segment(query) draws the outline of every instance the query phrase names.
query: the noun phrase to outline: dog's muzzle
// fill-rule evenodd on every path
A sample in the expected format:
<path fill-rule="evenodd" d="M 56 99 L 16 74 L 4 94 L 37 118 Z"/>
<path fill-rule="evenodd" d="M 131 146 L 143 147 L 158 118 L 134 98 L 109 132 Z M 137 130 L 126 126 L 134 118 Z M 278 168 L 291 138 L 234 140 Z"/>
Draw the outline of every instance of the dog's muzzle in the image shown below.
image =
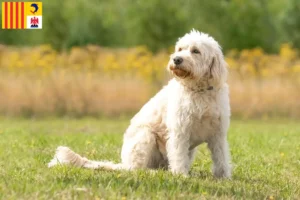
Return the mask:
<path fill-rule="evenodd" d="M 185 69 L 182 65 L 183 61 L 183 58 L 176 56 L 178 57 L 173 58 L 173 64 L 171 64 L 169 68 L 172 73 L 178 77 L 183 78 L 185 78 L 191 75 L 191 73 Z"/>

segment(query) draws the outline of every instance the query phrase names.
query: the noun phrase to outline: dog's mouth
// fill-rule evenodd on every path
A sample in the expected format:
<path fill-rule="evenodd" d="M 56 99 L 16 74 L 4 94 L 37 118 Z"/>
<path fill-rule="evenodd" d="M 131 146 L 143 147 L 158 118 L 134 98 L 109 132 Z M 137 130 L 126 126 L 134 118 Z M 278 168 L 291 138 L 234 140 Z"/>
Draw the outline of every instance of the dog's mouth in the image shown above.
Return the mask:
<path fill-rule="evenodd" d="M 179 67 L 170 66 L 169 68 L 172 73 L 176 76 L 180 78 L 185 78 L 190 76 L 191 74 L 192 73 L 188 71 Z"/>

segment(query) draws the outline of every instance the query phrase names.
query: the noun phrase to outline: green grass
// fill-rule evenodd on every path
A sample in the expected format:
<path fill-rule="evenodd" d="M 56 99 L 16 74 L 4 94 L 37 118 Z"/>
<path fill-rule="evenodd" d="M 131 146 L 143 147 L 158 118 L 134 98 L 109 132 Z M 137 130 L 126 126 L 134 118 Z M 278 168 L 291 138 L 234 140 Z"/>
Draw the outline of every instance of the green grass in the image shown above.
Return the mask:
<path fill-rule="evenodd" d="M 92 170 L 61 166 L 49 170 L 46 165 L 53 156 L 55 148 L 59 145 L 66 145 L 79 153 L 92 159 L 105 159 L 119 162 L 122 142 L 122 135 L 128 124 L 128 119 L 115 120 L 103 119 L 45 119 L 41 120 L 27 119 L 12 119 L 0 118 L 0 199 L 147 199 L 273 199 L 300 199 L 300 123 L 285 121 L 249 121 L 233 120 L 229 133 L 229 139 L 234 167 L 232 180 L 217 180 L 213 178 L 210 168 L 211 164 L 210 155 L 205 145 L 200 146 L 189 178 L 175 176 L 165 171 L 159 171 L 154 174 L 142 170 L 133 172 Z"/>

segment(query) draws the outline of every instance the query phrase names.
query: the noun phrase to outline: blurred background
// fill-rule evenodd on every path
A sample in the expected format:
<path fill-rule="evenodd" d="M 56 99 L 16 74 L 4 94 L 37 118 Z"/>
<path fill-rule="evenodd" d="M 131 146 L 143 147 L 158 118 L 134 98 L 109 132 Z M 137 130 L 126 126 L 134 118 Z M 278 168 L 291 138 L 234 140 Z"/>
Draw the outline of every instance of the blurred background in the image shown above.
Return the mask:
<path fill-rule="evenodd" d="M 175 0 L 171 1 L 153 0 L 143 1 L 121 0 L 49 0 L 43 1 L 43 30 L 0 30 L 0 115 L 27 117 L 60 116 L 80 117 L 85 116 L 111 116 L 132 115 L 171 78 L 166 71 L 167 62 L 177 39 L 193 28 L 210 34 L 221 44 L 229 67 L 229 78 L 232 113 L 233 117 L 246 119 L 251 118 L 289 118 L 300 119 L 300 0 L 221 0 L 217 1 L 199 0 Z"/>

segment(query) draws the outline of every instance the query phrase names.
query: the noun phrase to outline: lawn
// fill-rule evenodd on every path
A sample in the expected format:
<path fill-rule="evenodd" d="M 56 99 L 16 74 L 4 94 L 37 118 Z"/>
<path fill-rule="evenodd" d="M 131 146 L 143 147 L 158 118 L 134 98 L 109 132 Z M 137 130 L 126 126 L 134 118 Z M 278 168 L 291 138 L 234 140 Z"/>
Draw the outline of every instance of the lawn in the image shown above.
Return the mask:
<path fill-rule="evenodd" d="M 142 170 L 133 172 L 92 170 L 61 166 L 51 169 L 47 169 L 47 163 L 53 156 L 55 149 L 58 145 L 66 145 L 81 154 L 91 159 L 104 159 L 119 162 L 122 142 L 122 135 L 129 123 L 129 119 L 94 119 L 90 118 L 78 119 L 59 118 L 47 119 L 12 119 L 0 118 L 0 199 L 218 199 L 300 199 L 300 123 L 285 120 L 259 121 L 252 121 L 232 120 L 229 136 L 229 140 L 234 168 L 232 180 L 217 180 L 213 178 L 210 168 L 211 164 L 210 155 L 205 145 L 201 145 L 199 149 L 189 177 L 174 176 L 168 172 L 162 171 L 151 173 Z"/>

